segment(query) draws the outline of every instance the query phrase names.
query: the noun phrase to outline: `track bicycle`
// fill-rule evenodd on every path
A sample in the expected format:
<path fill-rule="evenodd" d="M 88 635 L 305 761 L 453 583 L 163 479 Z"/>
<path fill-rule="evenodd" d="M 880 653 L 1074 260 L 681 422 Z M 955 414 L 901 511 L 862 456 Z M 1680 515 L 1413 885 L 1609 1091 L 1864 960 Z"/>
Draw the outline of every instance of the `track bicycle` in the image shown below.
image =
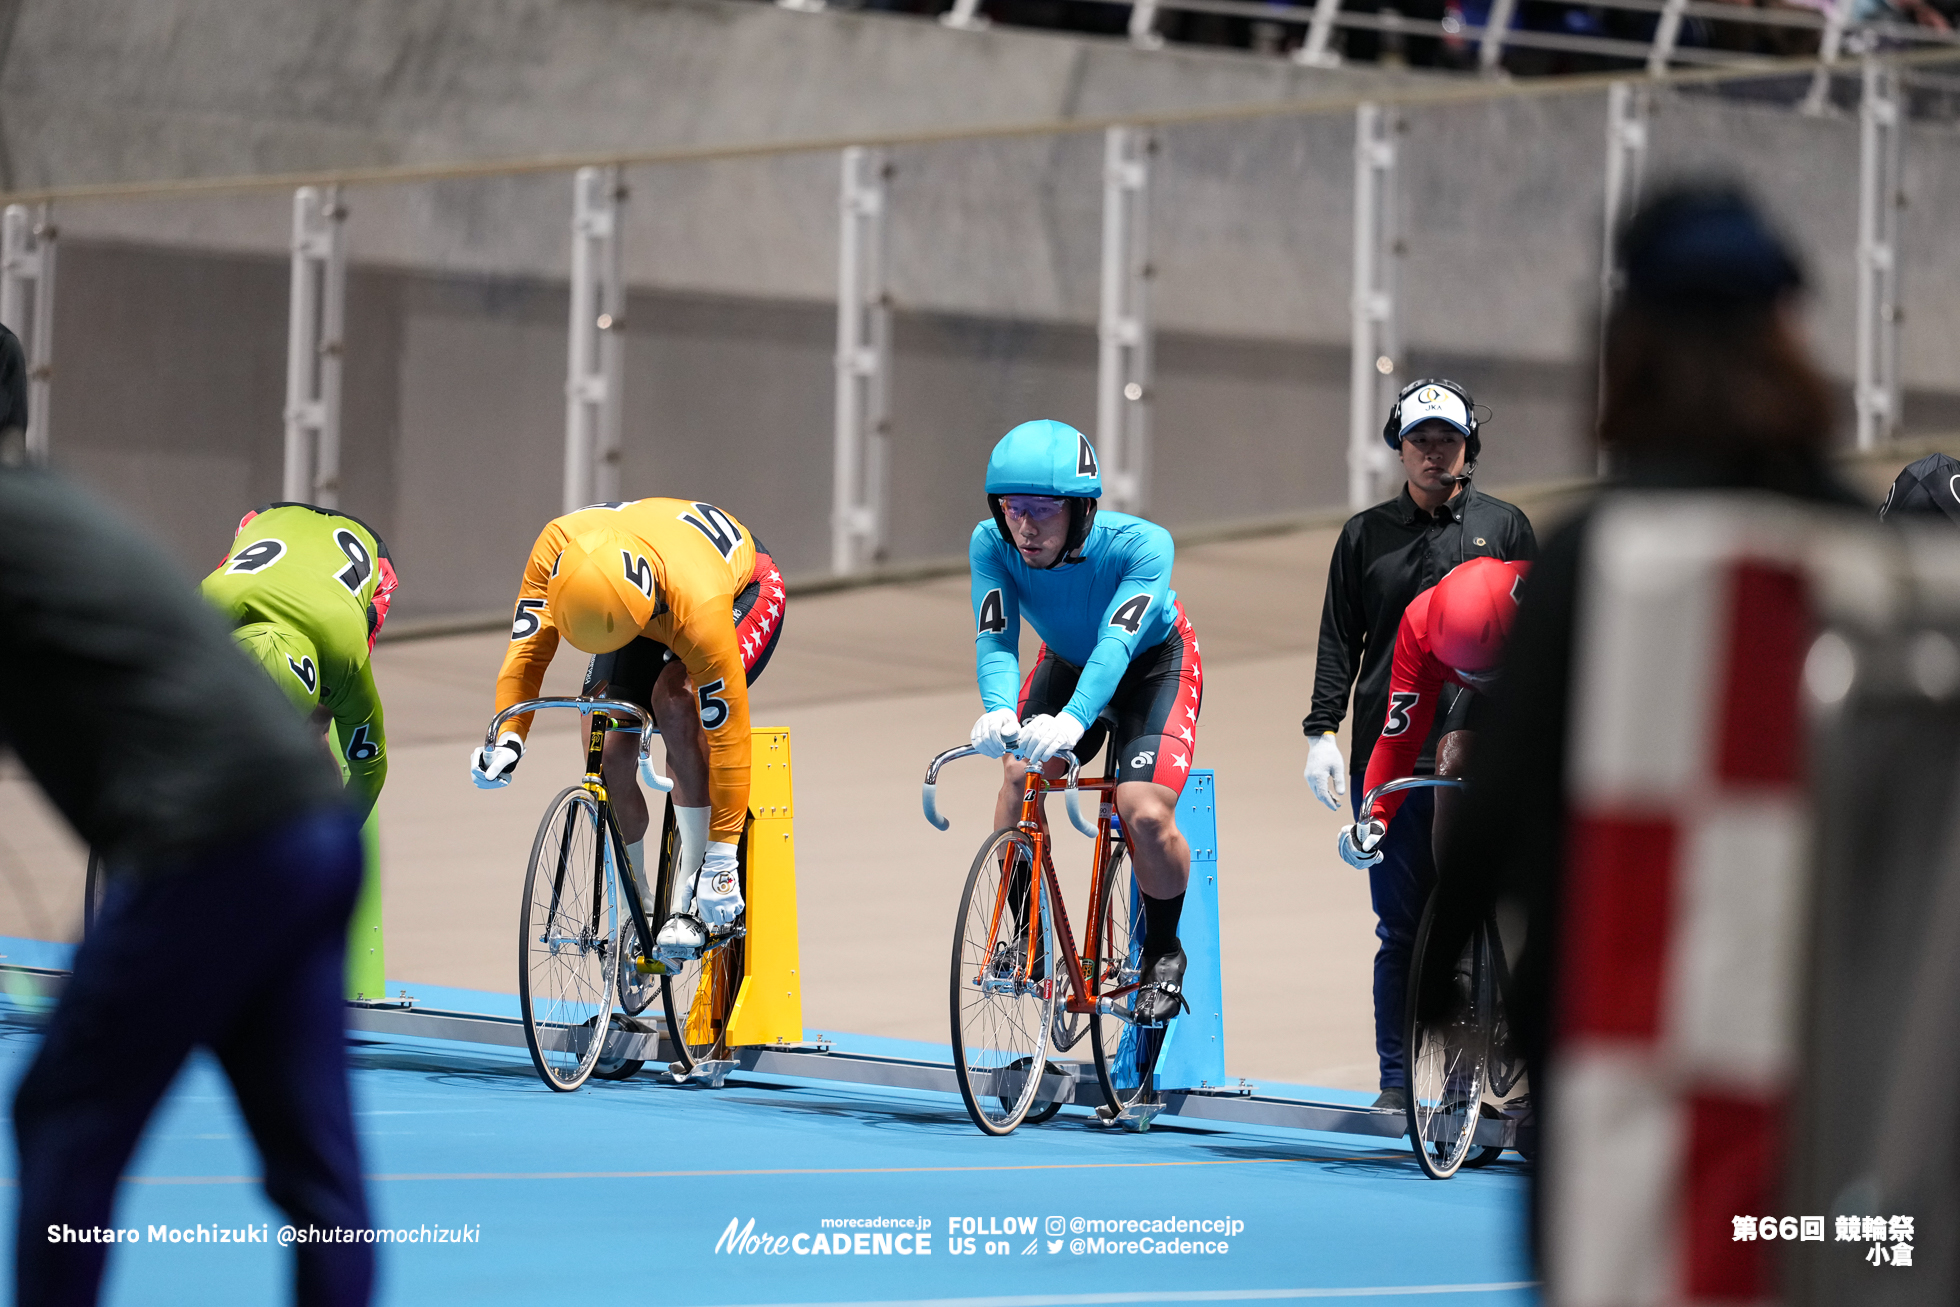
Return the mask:
<path fill-rule="evenodd" d="M 1066 777 L 1048 779 L 1039 766 L 1028 769 L 1017 824 L 995 831 L 983 842 L 967 877 L 955 925 L 950 983 L 951 1029 L 956 1076 L 967 1111 L 979 1130 L 1003 1136 L 1025 1121 L 1044 1121 L 1059 1111 L 1063 1097 L 1055 1078 L 1067 1075 L 1047 1055 L 1066 1052 L 1087 1036 L 1105 1104 L 1097 1110 L 1101 1120 L 1143 1130 L 1154 1113 L 1153 1073 L 1168 1027 L 1136 1025 L 1133 1008 L 1141 971 L 1140 897 L 1133 881 L 1122 823 L 1112 804 L 1116 782 L 1109 777 L 1078 783 L 1079 760 L 1065 751 Z M 1079 951 L 1050 853 L 1048 832 L 1038 819 L 1044 794 L 1061 790 L 1072 826 L 1096 841 L 1089 889 L 1091 909 Z M 969 745 L 943 752 L 928 767 L 921 797 L 926 818 L 940 831 L 951 824 L 936 811 L 936 781 L 945 764 L 980 752 Z M 1090 825 L 1077 806 L 1083 789 L 1099 794 L 1099 820 Z"/>
<path fill-rule="evenodd" d="M 1524 1063 L 1510 1038 L 1504 1003 L 1511 984 L 1495 916 L 1487 912 L 1454 963 L 1454 1003 L 1443 1018 L 1426 1022 L 1417 1020 L 1417 1000 L 1423 980 L 1422 966 L 1437 907 L 1437 891 L 1432 888 L 1415 938 L 1406 1001 L 1405 1045 L 1410 1077 L 1407 1111 L 1411 1143 L 1423 1172 L 1432 1179 L 1449 1179 L 1460 1167 L 1479 1167 L 1497 1159 L 1502 1147 L 1474 1144 L 1475 1131 L 1482 1120 L 1511 1114 L 1506 1107 L 1524 1079 Z M 1367 813 L 1381 795 L 1420 788 L 1462 788 L 1461 779 L 1427 776 L 1390 781 L 1364 795 L 1358 810 Z"/>
<path fill-rule="evenodd" d="M 657 728 L 648 710 L 624 701 L 582 696 L 532 699 L 498 713 L 485 735 L 492 747 L 506 721 L 543 708 L 570 707 L 589 718 L 584 776 L 552 799 L 536 831 L 520 908 L 519 993 L 526 1043 L 541 1079 L 554 1090 L 571 1092 L 591 1077 L 621 1080 L 639 1072 L 644 1061 L 606 1054 L 607 1035 L 616 1029 L 641 1036 L 654 1031 L 633 1020 L 658 994 L 663 1004 L 668 1041 L 678 1059 L 668 1069 L 682 1078 L 703 1058 L 725 1049 L 725 1019 L 741 975 L 741 929 L 713 938 L 700 957 L 678 962 L 660 960 L 653 942 L 665 912 L 652 916 L 628 867 L 626 848 L 602 775 L 603 739 L 613 729 L 638 729 L 640 777 L 657 791 L 670 794 L 673 782 L 653 769 L 649 753 Z M 671 903 L 678 839 L 670 799 L 663 827 L 654 904 Z M 614 1020 L 615 1003 L 624 1019 Z"/>

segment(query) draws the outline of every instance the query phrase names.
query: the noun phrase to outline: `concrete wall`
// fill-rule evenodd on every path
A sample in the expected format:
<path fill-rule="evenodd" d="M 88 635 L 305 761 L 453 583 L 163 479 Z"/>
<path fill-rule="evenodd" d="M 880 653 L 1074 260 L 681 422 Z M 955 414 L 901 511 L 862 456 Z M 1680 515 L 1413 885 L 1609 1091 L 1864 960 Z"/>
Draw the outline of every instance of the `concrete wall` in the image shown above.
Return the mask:
<path fill-rule="evenodd" d="M 1384 73 L 1302 71 L 1280 60 L 1007 31 L 968 33 L 878 13 L 803 15 L 734 0 L 374 0 L 324 8 L 292 0 L 0 0 L 0 184 L 23 187 L 750 142 L 1344 96 L 1397 81 Z M 409 578 L 403 614 L 499 608 L 532 534 L 559 503 L 569 176 L 553 174 L 352 187 L 344 504 L 385 531 Z M 1158 358 L 1153 512 L 1175 526 L 1290 512 L 1343 500 L 1353 123 L 1344 112 L 1170 128 L 1159 132 L 1151 215 Z M 827 566 L 837 155 L 825 151 L 630 169 L 625 491 L 713 497 L 751 519 L 794 574 Z M 215 554 L 241 507 L 278 492 L 289 192 L 63 204 L 55 436 L 58 458 L 120 499 L 194 565 Z M 897 561 L 956 552 L 979 510 L 974 471 L 1002 429 L 1036 414 L 1092 425 L 1102 142 L 1092 134 L 900 147 L 893 154 L 889 261 L 896 318 L 890 555 Z M 1454 375 L 1494 410 L 1483 473 L 1490 484 L 1584 473 L 1599 245 L 1603 97 L 1593 93 L 1407 111 L 1403 116 L 1405 372 Z M 1649 176 L 1727 169 L 1755 183 L 1811 258 L 1814 338 L 1830 371 L 1850 370 L 1856 124 L 1685 94 L 1661 100 Z M 1960 209 L 1960 140 L 1949 127 L 1915 125 L 1908 152 L 1905 366 L 1911 423 L 1954 421 L 1951 343 L 1960 331 L 1960 251 L 1947 216 Z"/>

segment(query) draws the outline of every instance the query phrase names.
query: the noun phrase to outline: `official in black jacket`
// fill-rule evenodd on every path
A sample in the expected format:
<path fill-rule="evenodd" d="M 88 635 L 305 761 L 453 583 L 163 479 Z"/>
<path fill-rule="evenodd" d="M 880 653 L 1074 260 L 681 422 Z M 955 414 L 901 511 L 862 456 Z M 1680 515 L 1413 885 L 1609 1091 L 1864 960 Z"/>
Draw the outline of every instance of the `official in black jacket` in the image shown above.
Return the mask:
<path fill-rule="evenodd" d="M 1302 725 L 1311 742 L 1306 774 L 1320 800 L 1338 811 L 1340 794 L 1358 805 L 1369 756 L 1390 712 L 1389 681 L 1398 624 L 1410 601 L 1473 556 L 1528 561 L 1536 554 L 1531 523 L 1518 507 L 1475 490 L 1469 483 L 1480 448 L 1478 410 L 1467 389 L 1443 379 L 1424 379 L 1402 390 L 1382 434 L 1401 462 L 1407 480 L 1395 498 L 1357 514 L 1346 523 L 1332 556 L 1323 609 L 1312 706 Z M 1404 997 L 1413 941 L 1435 873 L 1431 849 L 1432 791 L 1412 792 L 1379 845 L 1356 862 L 1369 870 L 1372 903 L 1378 919 L 1373 992 L 1382 1107 L 1403 1107 L 1407 1082 L 1403 1045 Z M 1418 762 L 1418 773 L 1433 771 L 1435 738 L 1456 724 L 1446 704 Z M 1344 763 L 1335 737 L 1353 692 L 1352 757 Z"/>

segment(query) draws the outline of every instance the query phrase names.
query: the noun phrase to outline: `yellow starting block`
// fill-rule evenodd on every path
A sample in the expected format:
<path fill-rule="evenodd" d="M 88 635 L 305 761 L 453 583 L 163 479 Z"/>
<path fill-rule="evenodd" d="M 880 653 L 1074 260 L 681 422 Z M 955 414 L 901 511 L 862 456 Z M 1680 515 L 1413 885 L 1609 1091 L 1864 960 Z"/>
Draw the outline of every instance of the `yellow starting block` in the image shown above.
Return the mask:
<path fill-rule="evenodd" d="M 780 728 L 753 728 L 750 792 L 751 823 L 747 835 L 747 933 L 744 951 L 744 975 L 729 1016 L 727 1043 L 731 1046 L 797 1043 L 803 1040 L 794 839 L 790 731 Z M 697 994 L 707 994 L 716 987 L 703 983 Z"/>

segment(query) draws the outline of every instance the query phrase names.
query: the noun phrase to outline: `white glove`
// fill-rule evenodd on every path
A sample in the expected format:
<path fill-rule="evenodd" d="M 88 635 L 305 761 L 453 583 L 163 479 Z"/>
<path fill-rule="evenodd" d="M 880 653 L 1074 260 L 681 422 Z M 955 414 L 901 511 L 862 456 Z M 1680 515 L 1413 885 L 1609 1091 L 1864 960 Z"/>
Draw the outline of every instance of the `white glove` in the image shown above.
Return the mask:
<path fill-rule="evenodd" d="M 1304 774 L 1317 797 L 1330 809 L 1339 811 L 1341 798 L 1347 795 L 1347 770 L 1335 735 L 1330 732 L 1316 737 L 1312 742 Z"/>
<path fill-rule="evenodd" d="M 1080 739 L 1086 728 L 1066 711 L 1055 714 L 1038 716 L 1024 726 L 1022 733 L 1022 753 L 1030 767 L 1040 766 L 1060 752 L 1071 749 Z"/>
<path fill-rule="evenodd" d="M 983 714 L 974 724 L 970 738 L 970 744 L 988 758 L 1001 758 L 1008 747 L 1018 736 L 1021 728 L 1018 716 L 1013 709 L 997 709 Z"/>
<path fill-rule="evenodd" d="M 471 779 L 477 788 L 486 790 L 500 788 L 508 784 L 515 767 L 521 758 L 524 746 L 522 737 L 513 732 L 505 732 L 494 748 L 478 746 L 471 754 Z"/>
<path fill-rule="evenodd" d="M 1386 830 L 1385 824 L 1377 820 L 1368 819 L 1343 828 L 1338 841 L 1338 850 L 1343 861 L 1355 869 L 1366 870 L 1381 862 L 1384 856 L 1379 847 Z"/>
<path fill-rule="evenodd" d="M 737 863 L 737 847 L 734 843 L 716 842 L 708 845 L 706 856 L 698 882 L 694 903 L 694 914 L 712 930 L 720 930 L 734 925 L 746 910 L 740 887 Z"/>

